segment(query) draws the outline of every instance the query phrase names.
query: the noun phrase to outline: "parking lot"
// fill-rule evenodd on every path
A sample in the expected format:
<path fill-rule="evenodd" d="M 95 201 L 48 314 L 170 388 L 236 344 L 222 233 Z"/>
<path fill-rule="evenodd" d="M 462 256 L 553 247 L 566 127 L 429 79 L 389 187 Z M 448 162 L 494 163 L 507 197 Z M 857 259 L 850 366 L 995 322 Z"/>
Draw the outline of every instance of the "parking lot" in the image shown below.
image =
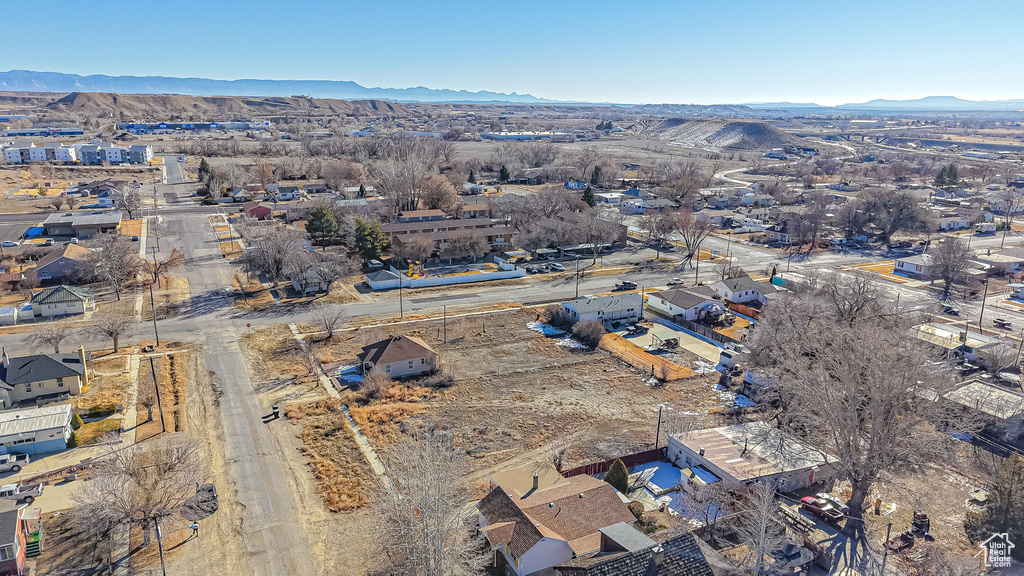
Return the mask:
<path fill-rule="evenodd" d="M 651 348 L 650 352 L 666 358 L 674 363 L 692 366 L 692 358 L 686 358 L 688 353 L 714 364 L 718 364 L 720 348 L 690 334 L 655 321 L 649 323 L 649 328 L 646 334 L 629 335 L 627 329 L 615 332 L 621 336 L 644 348 Z M 663 347 L 657 350 L 652 348 L 667 339 L 678 339 L 678 348 L 671 350 Z"/>

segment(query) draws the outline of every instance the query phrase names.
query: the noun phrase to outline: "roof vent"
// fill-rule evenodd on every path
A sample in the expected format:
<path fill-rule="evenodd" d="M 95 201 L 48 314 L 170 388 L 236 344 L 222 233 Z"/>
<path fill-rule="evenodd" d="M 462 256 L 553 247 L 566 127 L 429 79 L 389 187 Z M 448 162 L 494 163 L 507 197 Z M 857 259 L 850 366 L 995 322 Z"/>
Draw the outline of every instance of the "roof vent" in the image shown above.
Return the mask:
<path fill-rule="evenodd" d="M 584 498 L 584 493 L 579 493 L 579 497 L 580 499 Z"/>
<path fill-rule="evenodd" d="M 699 450 L 699 454 L 700 456 L 704 456 L 705 454 L 705 447 L 700 447 Z"/>
<path fill-rule="evenodd" d="M 554 504 L 553 502 L 549 502 L 548 506 L 550 507 L 548 508 L 553 508 Z"/>

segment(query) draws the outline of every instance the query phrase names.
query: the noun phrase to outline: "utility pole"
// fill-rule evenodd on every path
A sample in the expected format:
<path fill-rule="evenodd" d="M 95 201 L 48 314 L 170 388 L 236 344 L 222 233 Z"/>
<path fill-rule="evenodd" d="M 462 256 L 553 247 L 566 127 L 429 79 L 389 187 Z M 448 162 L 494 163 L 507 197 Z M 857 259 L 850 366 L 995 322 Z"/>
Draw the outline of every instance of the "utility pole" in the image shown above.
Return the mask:
<path fill-rule="evenodd" d="M 155 300 L 153 289 L 153 284 L 151 281 L 150 286 L 151 311 L 154 329 L 154 332 L 157 348 L 160 344 L 157 323 Z M 157 263 L 156 254 L 156 250 L 154 250 L 153 260 L 154 262 L 154 270 L 156 270 Z M 158 281 L 159 276 L 158 275 L 155 281 Z"/>
<path fill-rule="evenodd" d="M 660 429 L 662 418 L 662 410 L 663 406 L 659 405 L 658 420 L 656 432 L 655 449 L 658 449 L 659 445 L 660 437 Z"/>
<path fill-rule="evenodd" d="M 989 281 L 987 278 L 985 281 L 985 287 L 979 318 L 979 332 L 983 334 L 982 322 L 984 313 L 987 296 L 987 293 L 989 285 Z"/>
<path fill-rule="evenodd" d="M 580 278 L 579 267 L 579 260 L 578 255 L 575 261 L 576 272 L 575 273 L 575 298 L 579 298 L 579 282 Z"/>
<path fill-rule="evenodd" d="M 166 571 L 164 559 L 164 553 L 162 541 L 162 531 L 160 527 L 160 516 L 155 514 L 154 518 L 155 532 L 158 543 L 158 547 L 161 566 L 161 570 L 162 576 L 166 576 Z"/>
<path fill-rule="evenodd" d="M 1021 342 L 1018 349 L 1018 353 L 1015 365 L 1019 367 L 1020 365 L 1020 360 L 1022 352 L 1024 352 L 1024 328 L 1021 331 Z"/>
<path fill-rule="evenodd" d="M 446 312 L 446 306 L 447 305 L 443 306 L 443 335 L 444 333 L 443 342 L 446 343 L 447 341 L 447 335 Z"/>
<path fill-rule="evenodd" d="M 885 576 L 885 570 L 886 566 L 889 547 L 890 538 L 891 534 L 892 522 L 890 521 L 887 528 L 887 532 L 884 544 L 884 550 L 881 571 L 881 576 Z"/>
<path fill-rule="evenodd" d="M 162 403 L 155 369 L 155 365 L 152 355 L 149 359 L 151 366 L 151 375 L 153 380 L 156 399 L 158 407 L 158 411 L 160 416 L 161 432 L 166 432 L 164 417 L 162 409 Z"/>
<path fill-rule="evenodd" d="M 404 312 L 403 291 L 403 283 L 402 279 L 404 274 L 400 271 L 398 275 L 399 276 L 400 302 L 400 318 L 404 319 Z"/>
<path fill-rule="evenodd" d="M 159 251 L 159 247 L 160 245 L 159 241 L 160 237 L 159 230 L 159 212 L 158 208 L 157 187 L 157 178 L 154 178 L 153 201 L 155 214 L 154 219 L 156 230 L 156 250 Z"/>

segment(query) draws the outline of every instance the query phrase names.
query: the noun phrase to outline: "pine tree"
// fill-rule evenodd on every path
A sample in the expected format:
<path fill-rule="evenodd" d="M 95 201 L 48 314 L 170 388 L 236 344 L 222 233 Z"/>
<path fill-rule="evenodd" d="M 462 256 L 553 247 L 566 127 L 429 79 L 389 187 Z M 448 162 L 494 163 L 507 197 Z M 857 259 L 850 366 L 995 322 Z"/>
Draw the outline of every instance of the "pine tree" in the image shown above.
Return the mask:
<path fill-rule="evenodd" d="M 946 166 L 942 166 L 939 172 L 936 176 L 934 180 L 934 186 L 938 188 L 942 188 L 946 186 L 947 168 Z"/>
<path fill-rule="evenodd" d="M 600 165 L 598 165 L 593 168 L 590 183 L 593 186 L 598 186 L 600 183 L 602 169 Z"/>
<path fill-rule="evenodd" d="M 366 190 L 365 185 L 361 184 L 360 184 L 358 192 L 358 197 L 363 198 L 366 196 Z"/>
<path fill-rule="evenodd" d="M 322 241 L 337 237 L 339 226 L 335 215 L 326 207 L 321 206 L 317 208 L 311 213 L 305 226 L 306 230 L 314 240 L 320 240 Z"/>
<path fill-rule="evenodd" d="M 205 157 L 202 158 L 197 171 L 197 175 L 200 182 L 205 182 L 207 178 L 211 172 L 211 169 Z"/>
<path fill-rule="evenodd" d="M 476 176 L 474 170 L 470 169 L 469 171 L 468 178 L 468 183 L 475 184 L 477 183 Z"/>
<path fill-rule="evenodd" d="M 623 494 L 627 494 L 629 481 L 628 476 L 628 472 L 623 462 L 617 458 L 612 464 L 605 476 L 604 480 L 617 490 Z"/>
<path fill-rule="evenodd" d="M 582 195 L 582 200 L 587 203 L 590 207 L 594 207 L 596 203 L 596 199 L 593 190 L 591 186 L 587 186 Z"/>
<path fill-rule="evenodd" d="M 504 183 L 508 182 L 510 179 L 510 172 L 506 166 L 502 165 L 499 172 L 499 182 Z"/>
<path fill-rule="evenodd" d="M 377 258 L 388 248 L 388 239 L 381 229 L 379 221 L 374 220 L 369 222 L 357 219 L 356 223 L 355 246 L 357 253 L 365 260 Z"/>

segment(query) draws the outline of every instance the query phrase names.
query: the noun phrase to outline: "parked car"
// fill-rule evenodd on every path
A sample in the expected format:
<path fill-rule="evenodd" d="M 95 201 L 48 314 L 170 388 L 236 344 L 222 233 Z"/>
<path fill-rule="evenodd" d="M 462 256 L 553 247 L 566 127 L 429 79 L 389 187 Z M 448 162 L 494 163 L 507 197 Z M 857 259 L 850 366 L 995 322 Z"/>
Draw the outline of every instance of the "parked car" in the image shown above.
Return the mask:
<path fill-rule="evenodd" d="M 636 335 L 645 334 L 649 331 L 649 327 L 645 325 L 641 324 L 635 324 L 629 327 L 628 334 L 631 335 Z"/>
<path fill-rule="evenodd" d="M 55 242 L 53 238 L 47 238 L 43 243 L 44 246 L 53 246 Z"/>
<path fill-rule="evenodd" d="M 134 242 L 140 241 L 140 237 L 138 235 L 134 235 L 131 237 L 131 241 Z"/>
<path fill-rule="evenodd" d="M 948 305 L 943 307 L 943 313 L 954 316 L 959 316 L 960 312 L 958 308 Z"/>
<path fill-rule="evenodd" d="M 561 264 L 559 263 L 552 263 L 551 265 L 550 263 L 550 268 L 555 271 L 565 271 L 565 267 Z"/>
<path fill-rule="evenodd" d="M 631 281 L 622 281 L 615 285 L 614 290 L 617 291 L 634 290 L 639 286 L 635 282 Z"/>
<path fill-rule="evenodd" d="M 801 499 L 803 509 L 827 523 L 831 524 L 835 524 L 839 522 L 843 519 L 844 515 L 831 504 L 821 499 L 812 496 L 808 496 Z"/>
<path fill-rule="evenodd" d="M 684 281 L 680 278 L 673 278 L 668 281 L 668 286 L 680 285 L 684 284 Z"/>
<path fill-rule="evenodd" d="M 843 514 L 847 514 L 849 510 L 849 506 L 838 497 L 830 493 L 823 492 L 816 494 L 817 498 L 833 506 L 837 510 Z"/>
<path fill-rule="evenodd" d="M 550 268 L 548 264 L 541 264 L 537 266 L 538 273 L 546 273 L 550 271 Z"/>
<path fill-rule="evenodd" d="M 0 498 L 26 502 L 30 504 L 43 493 L 44 488 L 42 483 L 36 483 L 34 484 L 12 484 L 0 486 Z"/>
<path fill-rule="evenodd" d="M 18 242 L 14 241 L 4 241 L 0 244 L 4 247 L 15 247 L 19 245 Z"/>
<path fill-rule="evenodd" d="M 20 471 L 24 465 L 28 464 L 30 460 L 28 454 L 0 454 L 0 471 L 4 472 L 9 471 L 16 473 Z"/>
<path fill-rule="evenodd" d="M 79 240 L 76 236 L 75 238 L 73 238 L 68 242 L 71 244 L 79 244 L 80 241 Z"/>

